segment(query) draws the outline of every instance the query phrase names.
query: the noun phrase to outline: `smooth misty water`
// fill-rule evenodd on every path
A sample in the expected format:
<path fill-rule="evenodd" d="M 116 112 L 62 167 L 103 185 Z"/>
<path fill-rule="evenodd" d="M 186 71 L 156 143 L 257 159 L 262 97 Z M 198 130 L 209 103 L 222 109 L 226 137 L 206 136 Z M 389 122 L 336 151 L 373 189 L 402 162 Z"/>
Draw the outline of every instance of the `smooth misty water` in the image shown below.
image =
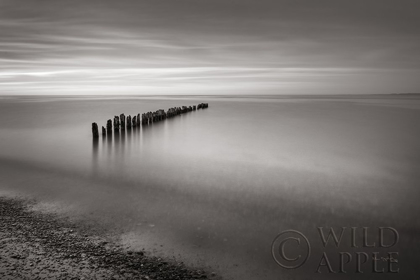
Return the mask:
<path fill-rule="evenodd" d="M 17 194 L 38 199 L 41 205 L 77 218 L 97 221 L 119 235 L 123 243 L 138 249 L 144 248 L 156 255 L 175 257 L 192 265 L 209 266 L 222 275 L 236 279 L 309 279 L 328 278 L 401 279 L 415 272 L 420 250 L 419 190 L 420 174 L 420 97 L 411 96 L 327 97 L 309 97 L 193 97 L 127 98 L 25 97 L 0 99 L 0 194 L 7 195 Z M 338 275 L 314 273 L 322 253 L 316 227 L 395 227 L 400 235 L 400 241 L 394 251 L 399 251 L 401 272 L 397 275 L 371 273 Z M 196 104 L 207 101 L 211 108 L 185 114 L 169 120 L 94 141 L 91 135 L 92 121 L 105 126 L 106 120 L 121 113 L 134 114 L 176 106 Z M 299 270 L 283 270 L 271 258 L 271 244 L 277 233 L 287 229 L 300 230 L 308 236 L 312 245 L 312 259 Z M 349 251 L 349 242 L 341 251 Z"/>

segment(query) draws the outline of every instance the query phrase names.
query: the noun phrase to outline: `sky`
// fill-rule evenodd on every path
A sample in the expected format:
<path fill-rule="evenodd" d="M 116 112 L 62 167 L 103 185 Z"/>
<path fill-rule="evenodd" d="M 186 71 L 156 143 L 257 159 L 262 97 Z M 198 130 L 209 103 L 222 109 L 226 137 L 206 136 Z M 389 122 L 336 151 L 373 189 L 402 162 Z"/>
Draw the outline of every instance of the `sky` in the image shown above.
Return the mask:
<path fill-rule="evenodd" d="M 368 94 L 420 92 L 420 1 L 414 0 L 166 0 L 0 0 L 0 95 L 121 94 L 151 95 L 158 94 Z"/>

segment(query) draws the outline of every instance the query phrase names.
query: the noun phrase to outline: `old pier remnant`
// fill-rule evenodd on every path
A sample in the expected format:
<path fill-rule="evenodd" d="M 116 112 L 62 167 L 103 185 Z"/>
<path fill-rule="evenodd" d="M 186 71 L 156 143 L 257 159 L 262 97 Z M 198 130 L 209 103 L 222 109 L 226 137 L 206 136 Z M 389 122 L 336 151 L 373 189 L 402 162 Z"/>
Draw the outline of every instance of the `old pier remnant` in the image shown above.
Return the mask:
<path fill-rule="evenodd" d="M 120 114 L 120 122 L 121 130 L 125 130 L 125 121 L 126 119 L 124 114 Z"/>
<path fill-rule="evenodd" d="M 108 134 L 112 134 L 112 121 L 110 118 L 107 122 L 107 132 Z"/>
<path fill-rule="evenodd" d="M 124 114 L 120 114 L 120 116 L 114 116 L 113 122 L 110 118 L 107 122 L 106 127 L 102 126 L 102 135 L 104 136 L 107 134 L 112 134 L 112 126 L 117 134 L 120 129 L 125 131 L 125 128 L 129 129 L 138 127 L 141 125 L 150 125 L 156 122 L 162 121 L 168 118 L 170 118 L 189 112 L 195 111 L 199 109 L 203 109 L 208 108 L 208 103 L 201 103 L 193 106 L 187 106 L 175 107 L 169 108 L 166 112 L 162 108 L 154 112 L 149 112 L 141 114 L 133 115 L 133 118 L 130 114 L 126 117 Z M 97 123 L 92 123 L 92 133 L 95 138 L 99 137 L 99 131 Z"/>
<path fill-rule="evenodd" d="M 115 131 L 119 131 L 120 123 L 119 118 L 118 116 L 114 116 L 114 129 Z"/>
<path fill-rule="evenodd" d="M 137 127 L 137 117 L 134 115 L 132 119 L 132 127 L 135 128 Z"/>
<path fill-rule="evenodd" d="M 126 120 L 127 122 L 126 126 L 127 124 L 127 129 L 131 129 L 131 124 L 132 124 L 131 120 L 131 116 L 129 115 L 128 115 Z"/>
<path fill-rule="evenodd" d="M 92 130 L 93 136 L 94 138 L 98 138 L 99 136 L 99 131 L 97 123 L 93 122 L 95 123 L 92 123 Z"/>

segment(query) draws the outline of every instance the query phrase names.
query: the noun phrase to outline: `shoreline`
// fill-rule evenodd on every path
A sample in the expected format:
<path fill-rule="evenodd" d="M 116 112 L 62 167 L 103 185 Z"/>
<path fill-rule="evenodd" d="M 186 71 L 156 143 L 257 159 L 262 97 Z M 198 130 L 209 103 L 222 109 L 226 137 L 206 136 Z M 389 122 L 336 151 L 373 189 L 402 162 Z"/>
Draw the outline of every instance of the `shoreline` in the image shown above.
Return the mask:
<path fill-rule="evenodd" d="M 61 218 L 54 214 L 40 213 L 30 209 L 34 202 L 19 198 L 9 198 L 0 196 L 0 218 L 1 222 L 0 235 L 0 279 L 151 279 L 221 279 L 213 273 L 209 273 L 202 270 L 188 267 L 181 262 L 154 257 L 143 251 L 127 251 L 116 243 L 100 235 L 99 230 L 69 221 L 65 218 Z"/>

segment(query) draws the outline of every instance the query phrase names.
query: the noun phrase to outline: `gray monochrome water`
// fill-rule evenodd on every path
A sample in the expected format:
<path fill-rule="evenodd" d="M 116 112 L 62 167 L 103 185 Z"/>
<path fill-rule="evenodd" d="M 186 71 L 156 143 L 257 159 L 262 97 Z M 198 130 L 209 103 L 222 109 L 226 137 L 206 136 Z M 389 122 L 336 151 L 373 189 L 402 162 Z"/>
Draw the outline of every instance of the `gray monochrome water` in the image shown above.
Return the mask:
<path fill-rule="evenodd" d="M 117 234 L 122 242 L 134 248 L 144 248 L 159 256 L 174 257 L 192 265 L 206 266 L 229 279 L 334 279 L 364 277 L 368 279 L 413 279 L 419 259 L 420 204 L 418 200 L 420 192 L 420 98 L 416 96 L 298 96 L 236 97 L 232 96 L 164 97 L 7 97 L 0 99 L 0 195 L 20 195 L 38 199 L 41 208 L 62 213 L 76 218 L 97 221 Z M 349 265 L 349 274 L 328 273 L 324 266 L 322 273 L 315 273 L 323 250 L 316 227 L 370 227 L 369 238 L 372 243 L 378 227 L 394 227 L 401 237 L 394 250 L 399 252 L 400 278 L 390 273 L 377 274 L 371 272 L 371 263 L 362 276 L 354 273 L 354 264 Z M 145 125 L 94 139 L 91 130 L 92 121 L 106 127 L 106 121 L 122 114 L 130 115 L 183 105 L 191 106 L 208 101 L 209 109 L 190 112 L 150 125 Z M 276 235 L 289 228 L 304 232 L 312 244 L 312 255 L 307 264 L 296 270 L 285 270 L 273 260 L 271 246 Z M 332 264 L 337 268 L 337 251 L 329 247 Z M 353 250 L 347 241 L 344 251 Z"/>

